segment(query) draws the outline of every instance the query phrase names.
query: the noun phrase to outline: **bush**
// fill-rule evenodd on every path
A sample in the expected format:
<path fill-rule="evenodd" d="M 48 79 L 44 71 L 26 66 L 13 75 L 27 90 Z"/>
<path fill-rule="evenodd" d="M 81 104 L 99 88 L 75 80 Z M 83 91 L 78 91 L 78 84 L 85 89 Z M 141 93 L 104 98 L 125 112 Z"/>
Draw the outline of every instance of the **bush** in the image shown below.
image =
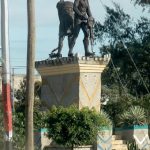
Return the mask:
<path fill-rule="evenodd" d="M 16 150 L 24 150 L 25 148 L 25 103 L 23 101 L 19 101 L 15 103 L 15 111 L 13 113 L 13 128 L 14 126 L 13 131 L 13 148 Z M 42 105 L 40 100 L 36 99 L 34 102 L 34 115 L 33 113 L 34 121 L 34 127 L 35 131 L 37 129 L 44 128 L 45 126 L 45 122 L 44 122 L 47 115 L 47 112 L 45 111 L 41 111 L 41 109 Z"/>
<path fill-rule="evenodd" d="M 100 114 L 103 121 L 103 124 L 102 122 L 101 127 L 112 127 L 112 122 L 109 116 L 105 111 L 101 110 L 101 113 Z"/>
<path fill-rule="evenodd" d="M 120 120 L 119 124 L 124 126 L 127 125 L 125 126 L 136 125 L 142 125 L 146 124 L 146 118 L 144 109 L 139 106 L 133 106 L 131 107 L 120 115 L 119 118 L 119 122 Z"/>
<path fill-rule="evenodd" d="M 48 133 L 48 137 L 53 139 L 57 144 L 70 147 L 93 144 L 96 140 L 97 134 L 100 127 L 101 126 L 105 126 L 106 124 L 106 122 L 104 120 L 104 115 L 103 117 L 93 109 L 94 110 L 89 110 L 88 108 L 84 108 L 80 110 L 78 110 L 78 108 L 74 106 L 71 106 L 67 108 L 61 107 L 57 107 L 56 109 L 55 105 L 50 111 L 48 116 L 47 123 Z"/>
<path fill-rule="evenodd" d="M 128 150 L 139 150 L 138 145 L 137 145 L 135 140 L 130 140 L 132 141 L 127 141 L 127 144 Z"/>
<path fill-rule="evenodd" d="M 14 126 L 13 130 L 14 128 L 13 133 L 13 149 L 18 150 L 24 150 L 25 148 L 25 113 L 23 112 L 14 112 L 13 115 L 13 126 Z"/>
<path fill-rule="evenodd" d="M 105 104 L 107 105 L 102 105 L 102 109 L 109 115 L 111 120 L 113 121 L 113 124 L 116 128 L 119 122 L 118 115 L 119 114 L 121 114 L 125 111 L 123 110 L 128 110 L 129 107 L 135 105 L 133 106 L 138 105 L 139 105 L 137 99 L 128 93 L 129 92 L 123 93 L 120 91 L 118 91 L 118 87 L 116 86 L 106 87 L 108 86 L 103 86 L 102 89 L 102 98 L 106 99 L 104 98 L 106 97 L 109 101 Z M 120 92 L 122 93 L 120 94 L 119 92 Z M 126 88 L 125 90 L 127 90 Z"/>

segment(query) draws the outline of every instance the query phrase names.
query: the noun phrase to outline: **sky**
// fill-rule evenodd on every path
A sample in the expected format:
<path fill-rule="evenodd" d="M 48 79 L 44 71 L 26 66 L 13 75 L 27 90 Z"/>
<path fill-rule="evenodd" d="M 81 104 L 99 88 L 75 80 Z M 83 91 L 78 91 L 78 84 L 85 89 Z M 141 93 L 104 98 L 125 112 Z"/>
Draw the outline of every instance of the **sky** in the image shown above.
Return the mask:
<path fill-rule="evenodd" d="M 26 71 L 26 67 L 25 69 L 26 64 L 27 46 L 27 16 L 26 1 L 28 0 L 8 0 L 9 8 L 9 37 L 10 43 L 10 60 L 11 68 L 15 68 L 15 73 L 25 73 Z M 35 0 L 35 4 L 36 24 L 36 61 L 38 61 L 43 60 L 48 58 L 51 51 L 52 50 L 57 47 L 58 43 L 58 29 L 59 23 L 56 6 L 58 0 Z M 108 6 L 113 7 L 112 1 L 112 0 L 89 0 L 90 5 L 92 14 L 96 21 L 98 20 L 102 23 L 104 22 L 106 14 L 105 10 L 102 5 L 103 2 L 103 4 Z M 148 16 L 148 12 L 142 12 L 142 8 L 139 6 L 135 7 L 131 1 L 129 0 L 113 0 L 113 2 L 114 2 L 118 3 L 125 12 L 131 15 L 131 17 L 137 19 L 141 16 Z M 74 48 L 74 53 L 79 53 L 80 55 L 84 55 L 84 50 L 82 42 L 83 38 L 83 34 L 82 31 L 81 31 Z M 62 52 L 63 56 L 67 56 L 68 51 L 67 40 L 65 38 L 64 45 Z M 98 46 L 96 46 L 94 51 L 98 51 Z M 72 1 L 74 0 L 70 0 L 68 1 Z M 0 44 L 1 46 L 1 41 Z"/>

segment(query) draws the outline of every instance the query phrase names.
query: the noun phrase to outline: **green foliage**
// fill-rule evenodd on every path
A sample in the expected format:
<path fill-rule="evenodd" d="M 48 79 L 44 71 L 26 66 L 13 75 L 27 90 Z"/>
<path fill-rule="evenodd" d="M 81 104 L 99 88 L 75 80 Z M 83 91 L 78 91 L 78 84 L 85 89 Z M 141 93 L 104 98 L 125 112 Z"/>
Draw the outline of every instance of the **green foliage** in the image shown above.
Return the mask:
<path fill-rule="evenodd" d="M 148 93 L 148 91 L 145 86 L 140 76 L 135 67 L 131 58 L 132 57 L 145 83 L 149 90 L 150 88 L 150 78 L 149 74 L 150 70 L 150 23 L 149 19 L 142 17 L 136 22 L 135 23 L 128 14 L 124 13 L 124 12 L 117 4 L 113 4 L 115 5 L 115 9 L 107 7 L 106 6 L 106 11 L 107 13 L 105 21 L 103 25 L 99 22 L 96 23 L 95 28 L 95 36 L 100 43 L 102 44 L 101 49 L 102 56 L 104 54 L 110 53 L 113 61 L 113 65 L 110 61 L 109 67 L 104 73 L 102 77 L 103 84 L 109 86 L 113 84 L 120 84 L 120 80 L 121 78 L 122 83 L 128 90 L 130 94 L 134 95 L 135 96 L 140 97 Z M 119 74 L 117 76 L 116 71 Z M 119 75 L 120 79 L 119 80 L 118 76 Z M 116 69 L 114 67 L 115 65 Z"/>
<path fill-rule="evenodd" d="M 16 150 L 24 150 L 25 148 L 25 113 L 23 112 L 14 112 L 13 115 L 13 148 Z"/>
<path fill-rule="evenodd" d="M 130 1 L 134 1 L 135 6 L 137 4 L 143 6 L 149 5 L 150 4 L 150 0 L 132 0 Z"/>
<path fill-rule="evenodd" d="M 110 53 L 111 55 L 111 60 L 108 66 L 103 73 L 102 78 L 102 83 L 103 87 L 102 92 L 102 100 L 106 98 L 110 101 L 102 108 L 109 114 L 115 126 L 119 120 L 117 117 L 118 114 L 122 114 L 124 110 L 128 109 L 131 106 L 139 106 L 143 107 L 146 111 L 146 115 L 150 116 L 150 111 L 149 99 L 144 96 L 149 93 L 150 89 L 150 78 L 149 74 L 150 70 L 150 21 L 148 18 L 142 17 L 135 22 L 130 16 L 130 15 L 125 13 L 121 7 L 114 2 L 114 8 L 106 7 L 106 17 L 104 23 L 97 22 L 95 26 L 95 36 L 97 40 L 101 45 L 100 50 L 101 56 Z M 139 72 L 137 72 L 137 68 L 136 70 L 135 65 L 136 63 Z"/>
<path fill-rule="evenodd" d="M 15 111 L 13 113 L 13 148 L 17 150 L 24 150 L 25 148 L 25 98 L 26 86 L 26 82 L 24 79 L 23 82 L 20 82 L 20 88 L 16 91 L 15 92 L 15 98 L 19 101 L 15 102 Z"/>
<path fill-rule="evenodd" d="M 13 145 L 15 150 L 24 150 L 25 148 L 25 104 L 23 103 L 16 103 L 15 106 L 15 112 L 13 114 L 13 127 L 14 125 L 13 131 L 14 129 L 13 138 Z M 47 117 L 47 112 L 45 111 L 41 111 L 40 108 L 42 107 L 40 101 L 41 100 L 36 99 L 35 101 L 34 108 L 34 112 L 33 116 L 34 122 L 34 129 L 40 129 L 45 127 L 46 126 L 45 121 Z"/>
<path fill-rule="evenodd" d="M 23 80 L 23 82 L 20 82 L 20 87 L 19 89 L 15 91 L 15 96 L 18 101 L 16 102 L 15 103 L 15 112 L 13 114 L 13 124 L 14 128 L 13 141 L 13 145 L 15 150 L 24 150 L 25 148 L 25 104 L 26 96 L 25 98 L 26 92 L 26 80 Z M 46 116 L 47 116 L 45 111 L 42 111 L 43 106 L 40 99 L 39 98 L 40 95 L 37 94 L 40 94 L 40 86 L 41 82 L 37 82 L 39 81 L 35 82 L 35 92 L 34 109 L 34 115 L 33 113 L 34 121 L 34 129 L 40 129 L 45 127 L 45 122 Z"/>
<path fill-rule="evenodd" d="M 139 150 L 138 146 L 134 140 L 130 141 L 128 141 L 127 144 L 128 150 Z"/>
<path fill-rule="evenodd" d="M 42 85 L 41 81 L 36 81 L 34 85 L 34 90 L 35 88 L 34 92 L 36 93 L 34 93 L 35 97 L 40 98 L 41 96 L 41 85 Z"/>
<path fill-rule="evenodd" d="M 72 146 L 76 146 L 92 144 L 96 139 L 97 134 L 100 127 L 105 126 L 106 121 L 105 123 L 103 120 L 104 117 L 103 117 L 94 110 L 89 110 L 88 108 L 84 108 L 80 110 L 78 110 L 78 108 L 74 106 L 71 106 L 67 108 L 61 107 L 54 107 L 50 110 L 49 115 L 47 120 L 48 136 L 48 137 L 53 139 L 54 141 L 60 145 L 74 147 Z"/>
<path fill-rule="evenodd" d="M 144 108 L 145 110 L 146 115 L 148 122 L 149 125 L 150 123 L 150 94 L 146 94 L 148 95 L 145 95 L 139 100 L 140 106 Z"/>
<path fill-rule="evenodd" d="M 47 127 L 46 126 L 46 122 L 48 115 L 48 111 L 43 111 L 35 109 L 34 110 L 34 129 L 38 129 L 36 130 L 43 128 Z"/>
<path fill-rule="evenodd" d="M 129 107 L 133 105 L 138 105 L 138 103 L 137 103 L 135 98 L 131 95 L 126 92 L 127 93 L 123 93 L 121 89 L 120 91 L 120 88 L 116 86 L 109 87 L 105 86 L 102 86 L 102 98 L 104 97 L 105 100 L 105 96 L 108 100 L 108 101 L 106 105 L 102 105 L 102 109 L 109 115 L 111 120 L 113 121 L 113 125 L 116 126 L 117 126 L 119 120 L 118 119 L 118 114 L 121 114 L 125 111 L 123 110 L 128 110 Z"/>
<path fill-rule="evenodd" d="M 23 104 L 25 102 L 26 98 L 26 79 L 25 79 L 21 82 L 20 83 L 20 88 L 16 90 L 15 91 L 15 97 L 17 100 L 22 102 Z M 34 90 L 35 94 L 34 92 L 35 98 L 40 98 L 41 94 L 41 81 L 36 81 L 34 84 Z"/>
<path fill-rule="evenodd" d="M 106 12 L 106 17 L 103 25 L 99 22 L 96 23 L 95 28 L 95 35 L 98 41 L 105 44 L 109 47 L 110 45 L 115 46 L 113 45 L 119 44 L 119 43 L 121 39 L 122 38 L 127 41 L 128 40 L 132 37 L 134 33 L 132 29 L 131 23 L 131 19 L 129 15 L 125 13 L 124 12 L 120 7 L 118 4 L 114 3 L 114 5 L 115 9 L 105 6 Z M 107 40 L 110 44 L 111 45 L 107 44 L 105 40 Z"/>
<path fill-rule="evenodd" d="M 20 88 L 16 90 L 15 91 L 15 95 L 14 93 L 15 98 L 23 103 L 25 102 L 26 96 L 25 98 L 26 92 L 26 80 L 25 79 L 21 82 L 20 83 Z"/>
<path fill-rule="evenodd" d="M 112 122 L 109 116 L 105 111 L 101 110 L 100 114 L 101 118 L 103 120 L 103 124 L 102 122 L 101 127 L 112 127 Z"/>
<path fill-rule="evenodd" d="M 147 123 L 146 121 L 146 117 L 144 109 L 138 106 L 134 106 L 130 107 L 127 111 L 126 109 L 120 116 L 119 114 L 119 119 L 120 123 L 119 124 L 124 126 L 137 125 L 143 125 Z"/>

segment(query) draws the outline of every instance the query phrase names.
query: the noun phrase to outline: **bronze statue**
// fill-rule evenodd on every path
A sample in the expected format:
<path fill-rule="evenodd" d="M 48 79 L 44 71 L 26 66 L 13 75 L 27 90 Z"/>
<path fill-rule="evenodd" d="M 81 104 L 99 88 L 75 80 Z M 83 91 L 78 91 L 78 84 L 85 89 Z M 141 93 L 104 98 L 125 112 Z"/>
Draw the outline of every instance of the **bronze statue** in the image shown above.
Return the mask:
<path fill-rule="evenodd" d="M 94 25 L 90 24 L 94 22 L 94 20 L 92 16 L 88 0 L 75 0 L 74 3 L 74 7 L 73 7 L 75 15 L 74 22 L 74 28 L 73 35 L 69 51 L 68 56 L 71 57 L 73 56 L 73 48 L 75 44 L 77 38 L 81 28 L 84 34 L 84 38 L 83 42 L 85 51 L 85 56 L 93 56 L 94 54 L 94 53 L 89 51 L 89 36 L 92 40 L 93 36 L 92 38 L 92 28 L 90 28 Z M 92 44 L 92 41 L 91 42 Z"/>
<path fill-rule="evenodd" d="M 58 14 L 60 23 L 59 26 L 59 37 L 58 48 L 54 49 L 50 55 L 51 58 L 58 57 L 62 57 L 61 50 L 62 52 L 63 42 L 65 36 L 68 36 L 68 41 L 69 51 L 68 55 L 69 57 L 73 57 L 73 48 L 75 44 L 77 38 L 80 31 L 80 29 L 82 29 L 84 34 L 84 38 L 83 42 L 85 51 L 85 56 L 93 56 L 94 54 L 94 53 L 89 51 L 89 37 L 91 42 L 91 48 L 93 45 L 93 30 L 94 20 L 91 13 L 89 4 L 88 0 L 75 0 L 73 5 L 73 2 L 61 0 L 57 3 Z M 53 53 L 57 50 L 59 51 L 57 53 Z"/>
<path fill-rule="evenodd" d="M 74 23 L 73 25 L 74 16 L 73 7 L 73 3 L 69 1 L 60 0 L 57 4 L 58 14 L 60 23 L 59 26 L 59 37 L 58 48 L 54 49 L 50 55 L 50 57 L 62 57 L 61 50 L 62 52 L 63 43 L 65 36 L 68 36 L 68 45 L 70 49 L 71 36 L 72 38 L 73 31 L 73 27 Z M 53 53 L 57 50 L 59 51 L 57 53 Z"/>

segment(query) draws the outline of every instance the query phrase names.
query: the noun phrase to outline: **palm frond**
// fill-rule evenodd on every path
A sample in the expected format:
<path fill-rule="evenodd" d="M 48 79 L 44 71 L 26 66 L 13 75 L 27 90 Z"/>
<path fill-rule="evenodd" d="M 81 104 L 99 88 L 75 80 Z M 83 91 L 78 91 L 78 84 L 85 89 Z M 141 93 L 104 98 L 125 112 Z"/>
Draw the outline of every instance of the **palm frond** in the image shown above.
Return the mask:
<path fill-rule="evenodd" d="M 122 126 L 129 125 L 144 125 L 146 122 L 145 110 L 139 106 L 133 106 L 128 109 L 130 110 L 127 110 L 120 115 L 119 118 L 120 122 L 119 120 L 119 125 L 124 125 Z"/>

